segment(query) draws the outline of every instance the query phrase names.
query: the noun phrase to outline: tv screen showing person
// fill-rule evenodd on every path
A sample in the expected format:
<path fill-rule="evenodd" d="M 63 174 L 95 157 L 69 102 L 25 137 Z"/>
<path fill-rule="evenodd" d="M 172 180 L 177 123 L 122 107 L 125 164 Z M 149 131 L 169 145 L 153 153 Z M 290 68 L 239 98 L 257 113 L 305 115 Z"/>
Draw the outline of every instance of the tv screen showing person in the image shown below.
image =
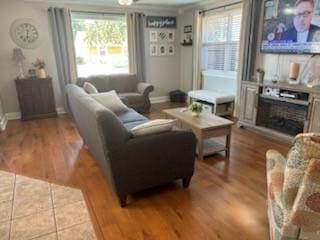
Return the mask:
<path fill-rule="evenodd" d="M 320 0 L 264 0 L 264 16 L 263 31 L 261 49 L 262 52 L 271 53 L 320 53 Z"/>
<path fill-rule="evenodd" d="M 311 42 L 320 41 L 320 27 L 316 26 L 317 25 L 312 24 L 312 20 L 314 12 L 314 0 L 297 0 L 295 6 L 295 10 L 293 21 L 294 26 L 283 33 L 281 40 L 285 40 L 289 41 L 302 43 L 307 42 Z"/>

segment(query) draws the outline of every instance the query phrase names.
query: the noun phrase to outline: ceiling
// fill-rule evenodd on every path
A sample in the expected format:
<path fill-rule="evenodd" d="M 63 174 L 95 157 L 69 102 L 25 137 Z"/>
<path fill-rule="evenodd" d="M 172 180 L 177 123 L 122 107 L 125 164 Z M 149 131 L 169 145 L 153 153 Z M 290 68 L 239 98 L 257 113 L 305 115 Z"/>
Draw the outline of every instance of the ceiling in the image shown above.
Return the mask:
<path fill-rule="evenodd" d="M 174 7 L 182 7 L 193 4 L 199 3 L 205 1 L 203 0 L 138 0 L 140 1 L 134 3 L 133 5 L 144 5 L 155 6 Z M 23 1 L 34 2 L 45 2 L 66 3 L 85 4 L 102 5 L 115 6 L 119 6 L 118 1 L 119 0 L 25 0 Z"/>

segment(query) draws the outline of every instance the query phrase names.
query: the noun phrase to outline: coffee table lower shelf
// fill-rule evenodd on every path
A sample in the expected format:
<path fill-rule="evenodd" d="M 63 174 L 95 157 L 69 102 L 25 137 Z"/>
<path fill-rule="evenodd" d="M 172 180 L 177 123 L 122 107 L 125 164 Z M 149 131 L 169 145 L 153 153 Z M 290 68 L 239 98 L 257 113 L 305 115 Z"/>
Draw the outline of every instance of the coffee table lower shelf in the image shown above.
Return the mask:
<path fill-rule="evenodd" d="M 226 146 L 222 144 L 217 142 L 216 140 L 212 139 L 204 139 L 206 140 L 202 140 L 203 152 L 203 157 L 211 156 L 217 154 L 217 153 L 226 152 L 228 150 Z M 196 153 L 198 156 L 198 147 Z"/>

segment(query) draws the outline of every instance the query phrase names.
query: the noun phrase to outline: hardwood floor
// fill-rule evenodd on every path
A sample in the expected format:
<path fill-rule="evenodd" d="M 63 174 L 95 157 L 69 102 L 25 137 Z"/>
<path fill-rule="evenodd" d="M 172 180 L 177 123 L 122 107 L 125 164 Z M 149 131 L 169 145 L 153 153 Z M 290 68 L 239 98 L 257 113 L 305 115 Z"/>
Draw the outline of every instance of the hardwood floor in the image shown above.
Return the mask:
<path fill-rule="evenodd" d="M 6 131 L 0 134 L 0 169 L 60 184 L 74 186 L 82 189 L 86 197 L 98 237 L 102 239 L 166 239 L 170 240 L 179 239 L 188 240 L 209 239 L 238 240 L 242 239 L 263 240 L 268 239 L 268 230 L 266 210 L 265 152 L 271 148 L 276 149 L 285 154 L 290 149 L 288 145 L 244 129 L 240 129 L 234 126 L 232 134 L 230 163 L 226 164 L 224 157 L 219 155 L 207 158 L 203 161 L 196 161 L 196 170 L 189 189 L 182 189 L 181 181 L 130 196 L 127 208 L 120 208 L 118 200 L 88 151 L 83 145 L 74 123 L 70 117 L 62 115 L 58 118 L 31 121 L 27 122 L 10 121 Z M 161 110 L 176 105 L 159 104 L 152 106 L 151 118 L 162 117 Z"/>

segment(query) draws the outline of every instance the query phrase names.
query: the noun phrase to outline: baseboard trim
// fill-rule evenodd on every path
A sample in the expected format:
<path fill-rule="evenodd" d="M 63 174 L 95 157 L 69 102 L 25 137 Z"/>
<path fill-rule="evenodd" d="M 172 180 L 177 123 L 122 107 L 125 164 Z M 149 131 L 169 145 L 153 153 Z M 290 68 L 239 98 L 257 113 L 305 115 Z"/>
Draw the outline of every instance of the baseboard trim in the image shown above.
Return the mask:
<path fill-rule="evenodd" d="M 6 129 L 7 123 L 8 121 L 6 116 L 4 116 L 0 122 L 0 131 L 4 131 Z"/>
<path fill-rule="evenodd" d="M 67 113 L 64 108 L 60 107 L 62 108 L 57 108 L 56 110 L 58 115 L 66 114 Z"/>
<path fill-rule="evenodd" d="M 17 120 L 21 119 L 21 113 L 19 112 L 14 112 L 12 113 L 6 113 L 6 117 L 8 121 L 13 120 Z"/>
<path fill-rule="evenodd" d="M 156 97 L 150 98 L 150 100 L 152 104 L 159 103 L 169 102 L 170 100 L 169 96 L 163 96 L 161 97 Z"/>
<path fill-rule="evenodd" d="M 21 113 L 19 112 L 14 112 L 12 113 L 7 113 L 6 116 L 7 121 L 12 120 L 17 120 L 21 119 Z M 67 113 L 64 108 L 56 108 L 57 114 L 60 115 L 65 114 Z"/>

